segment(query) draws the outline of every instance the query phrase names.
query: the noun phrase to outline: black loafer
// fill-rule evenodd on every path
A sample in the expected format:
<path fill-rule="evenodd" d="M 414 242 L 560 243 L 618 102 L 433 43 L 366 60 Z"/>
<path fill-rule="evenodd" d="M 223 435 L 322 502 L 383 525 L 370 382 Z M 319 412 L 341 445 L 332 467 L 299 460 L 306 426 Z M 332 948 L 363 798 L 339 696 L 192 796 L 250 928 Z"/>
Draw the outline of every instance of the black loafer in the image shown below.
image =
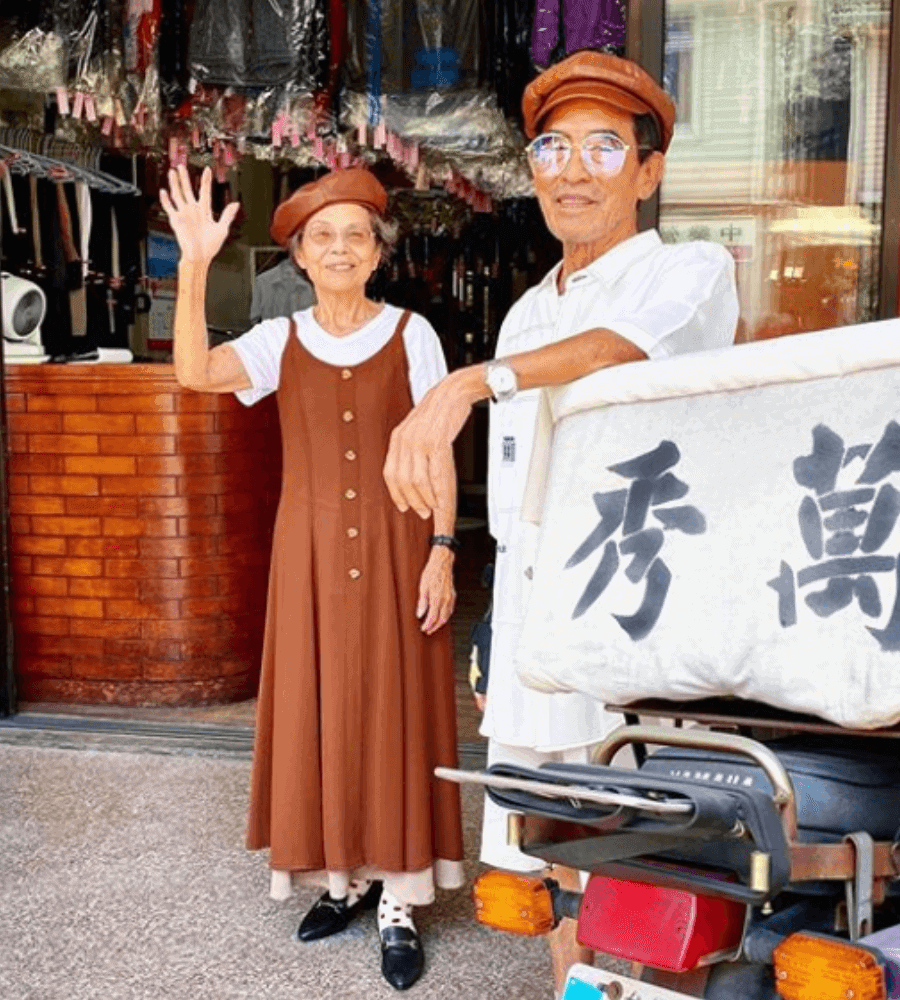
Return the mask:
<path fill-rule="evenodd" d="M 343 931 L 358 913 L 377 906 L 382 887 L 380 882 L 373 882 L 365 894 L 351 906 L 347 906 L 346 899 L 334 900 L 327 891 L 316 901 L 303 919 L 296 933 L 297 939 L 305 943 L 322 939 Z"/>
<path fill-rule="evenodd" d="M 411 987 L 420 977 L 424 968 L 424 956 L 420 941 L 415 930 L 406 927 L 388 926 L 380 933 L 382 953 L 382 973 L 386 981 L 396 990 L 405 990 Z"/>

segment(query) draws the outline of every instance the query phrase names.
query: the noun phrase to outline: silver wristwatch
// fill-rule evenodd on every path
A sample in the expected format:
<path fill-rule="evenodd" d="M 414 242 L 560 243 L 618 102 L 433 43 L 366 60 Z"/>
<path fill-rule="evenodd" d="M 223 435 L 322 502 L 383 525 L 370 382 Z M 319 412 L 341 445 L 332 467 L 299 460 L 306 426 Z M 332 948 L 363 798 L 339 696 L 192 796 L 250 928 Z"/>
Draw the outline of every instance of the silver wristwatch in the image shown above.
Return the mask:
<path fill-rule="evenodd" d="M 485 381 L 495 402 L 503 402 L 509 400 L 515 396 L 518 390 L 518 381 L 514 370 L 508 365 L 502 362 L 488 362 L 486 370 Z"/>

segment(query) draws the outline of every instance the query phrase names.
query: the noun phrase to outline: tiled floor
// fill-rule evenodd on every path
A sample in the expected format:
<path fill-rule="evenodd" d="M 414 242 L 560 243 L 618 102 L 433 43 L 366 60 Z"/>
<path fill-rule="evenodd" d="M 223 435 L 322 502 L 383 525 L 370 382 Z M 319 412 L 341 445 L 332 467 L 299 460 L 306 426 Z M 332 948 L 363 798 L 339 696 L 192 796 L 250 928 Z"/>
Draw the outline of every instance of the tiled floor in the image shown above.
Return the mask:
<path fill-rule="evenodd" d="M 477 526 L 460 533 L 462 545 L 457 558 L 456 584 L 458 593 L 457 609 L 452 622 L 455 655 L 459 743 L 464 744 L 481 744 L 485 742 L 478 734 L 480 714 L 474 704 L 468 684 L 469 660 L 469 635 L 472 624 L 480 618 L 487 606 L 489 595 L 480 583 L 483 566 L 493 558 L 493 543 L 484 527 Z M 189 707 L 127 708 L 116 706 L 80 706 L 25 703 L 18 706 L 19 710 L 107 718 L 199 725 L 252 727 L 254 722 L 255 699 L 231 704 Z"/>

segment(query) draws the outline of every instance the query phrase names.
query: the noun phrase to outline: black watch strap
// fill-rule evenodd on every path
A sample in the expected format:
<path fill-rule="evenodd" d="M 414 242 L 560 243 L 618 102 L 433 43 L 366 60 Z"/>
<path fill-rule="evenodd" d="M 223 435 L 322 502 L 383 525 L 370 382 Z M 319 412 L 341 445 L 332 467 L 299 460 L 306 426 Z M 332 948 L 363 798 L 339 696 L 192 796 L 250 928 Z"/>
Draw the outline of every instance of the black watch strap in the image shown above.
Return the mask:
<path fill-rule="evenodd" d="M 459 541 L 454 536 L 437 534 L 430 537 L 430 546 L 444 546 L 456 551 L 460 546 Z"/>

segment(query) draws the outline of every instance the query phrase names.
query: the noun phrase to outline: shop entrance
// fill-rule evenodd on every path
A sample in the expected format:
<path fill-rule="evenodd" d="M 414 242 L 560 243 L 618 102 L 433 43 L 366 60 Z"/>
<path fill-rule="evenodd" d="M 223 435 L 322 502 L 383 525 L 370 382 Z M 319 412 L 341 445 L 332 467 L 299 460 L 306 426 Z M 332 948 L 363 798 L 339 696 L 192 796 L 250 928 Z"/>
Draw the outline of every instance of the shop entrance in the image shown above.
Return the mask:
<path fill-rule="evenodd" d="M 531 196 L 518 104 L 533 71 L 587 44 L 630 55 L 664 80 L 679 109 L 661 195 L 641 213 L 670 242 L 713 239 L 734 256 L 742 308 L 739 343 L 895 315 L 900 231 L 900 1 L 783 3 L 682 0 L 587 5 L 604 14 L 596 24 L 582 26 L 563 3 L 542 9 L 545 46 L 532 41 L 536 6 L 529 0 L 382 3 L 382 24 L 360 3 L 345 4 L 350 33 L 332 22 L 333 46 L 320 35 L 272 51 L 271 58 L 237 66 L 212 20 L 189 52 L 191 4 L 173 4 L 122 33 L 105 0 L 92 0 L 96 33 L 66 20 L 67 4 L 43 4 L 0 22 L 2 109 L 0 139 L 3 270 L 40 284 L 55 267 L 42 346 L 65 365 L 10 365 L 4 379 L 9 412 L 2 520 L 3 621 L 0 656 L 0 716 L 26 708 L 130 719 L 177 719 L 252 727 L 252 633 L 261 613 L 271 501 L 270 423 L 177 394 L 169 363 L 177 255 L 157 197 L 169 166 L 212 167 L 215 208 L 239 198 L 245 208 L 210 276 L 209 327 L 217 343 L 248 330 L 261 289 L 292 268 L 267 231 L 273 208 L 290 190 L 325 171 L 357 162 L 370 165 L 392 194 L 390 210 L 401 231 L 396 253 L 378 275 L 371 295 L 424 314 L 439 333 L 450 369 L 492 357 L 502 316 L 560 257 Z M 479 407 L 457 444 L 460 502 L 459 608 L 455 622 L 461 737 L 474 733 L 466 675 L 469 627 L 488 603 L 479 576 L 491 556 L 485 497 L 487 407 Z M 93 239 L 85 237 L 85 188 L 92 199 Z M 128 364 L 87 366 L 125 349 Z M 279 72 L 289 84 L 252 75 Z M 289 62 L 301 51 L 311 56 L 303 66 Z M 383 66 L 367 63 L 383 45 Z"/>

